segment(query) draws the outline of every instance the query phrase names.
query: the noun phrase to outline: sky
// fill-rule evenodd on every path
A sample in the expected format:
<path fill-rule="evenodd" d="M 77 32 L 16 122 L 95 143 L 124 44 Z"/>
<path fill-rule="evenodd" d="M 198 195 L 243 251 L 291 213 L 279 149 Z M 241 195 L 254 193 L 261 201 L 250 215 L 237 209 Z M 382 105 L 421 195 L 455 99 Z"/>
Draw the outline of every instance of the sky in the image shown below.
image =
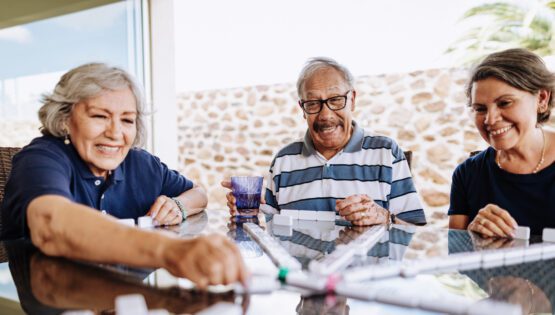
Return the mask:
<path fill-rule="evenodd" d="M 305 61 L 310 57 L 321 56 L 331 57 L 350 68 L 354 75 L 406 72 L 421 69 L 454 66 L 454 60 L 444 55 L 445 48 L 463 31 L 459 19 L 468 8 L 484 2 L 484 0 L 285 0 L 276 1 L 245 0 L 174 0 L 174 31 L 176 92 L 238 87 L 250 85 L 294 82 Z M 23 97 L 34 78 L 43 78 L 47 83 L 30 87 L 53 86 L 60 73 L 85 62 L 98 61 L 107 62 L 129 70 L 131 49 L 128 45 L 131 32 L 127 2 L 120 2 L 88 10 L 0 30 L 0 103 L 34 103 L 42 91 L 34 91 L 30 97 Z"/>
<path fill-rule="evenodd" d="M 454 60 L 443 55 L 444 51 L 463 29 L 458 21 L 465 11 L 471 7 L 484 2 L 483 0 L 340 0 L 282 0 L 278 1 L 242 0 L 206 0 L 200 1 L 174 0 L 175 13 L 176 83 L 177 91 L 186 91 L 236 87 L 248 85 L 294 82 L 306 59 L 316 56 L 329 56 L 344 64 L 356 75 L 404 72 L 421 69 L 453 66 Z"/>
<path fill-rule="evenodd" d="M 61 71 L 65 71 L 80 64 L 95 61 L 104 61 L 127 68 L 128 64 L 126 3 L 117 3 L 80 12 L 43 20 L 23 25 L 0 30 L 0 80 L 10 78 Z"/>

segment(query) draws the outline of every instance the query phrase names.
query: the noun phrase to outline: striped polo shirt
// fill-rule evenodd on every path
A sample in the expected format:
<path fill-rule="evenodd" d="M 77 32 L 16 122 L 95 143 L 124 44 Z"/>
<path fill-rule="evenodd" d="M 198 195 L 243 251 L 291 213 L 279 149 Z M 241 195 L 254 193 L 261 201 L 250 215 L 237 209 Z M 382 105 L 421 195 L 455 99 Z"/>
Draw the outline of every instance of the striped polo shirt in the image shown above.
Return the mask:
<path fill-rule="evenodd" d="M 387 137 L 374 135 L 360 127 L 353 121 L 353 134 L 344 149 L 328 160 L 314 149 L 308 130 L 303 140 L 291 143 L 279 151 L 273 160 L 267 180 L 266 199 L 267 205 L 277 210 L 283 209 L 325 211 L 335 211 L 335 201 L 356 194 L 366 194 L 378 204 L 396 215 L 402 220 L 417 224 L 426 224 L 426 219 L 414 185 L 408 165 L 404 154 L 395 141 Z"/>

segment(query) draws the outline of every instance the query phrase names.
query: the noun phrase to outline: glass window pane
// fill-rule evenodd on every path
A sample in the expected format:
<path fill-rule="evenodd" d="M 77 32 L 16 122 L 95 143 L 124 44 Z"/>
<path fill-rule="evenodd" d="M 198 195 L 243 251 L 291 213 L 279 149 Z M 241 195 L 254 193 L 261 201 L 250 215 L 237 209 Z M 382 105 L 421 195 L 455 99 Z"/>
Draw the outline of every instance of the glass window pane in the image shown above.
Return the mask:
<path fill-rule="evenodd" d="M 142 25 L 136 22 L 138 1 L 128 0 L 56 17 L 0 30 L 0 50 L 2 54 L 0 61 L 0 146 L 23 146 L 39 134 L 38 130 L 39 124 L 37 115 L 40 97 L 44 92 L 51 92 L 61 75 L 69 69 L 88 62 L 104 62 L 126 69 L 141 81 L 142 67 L 142 53 L 137 53 L 137 41 L 141 47 L 141 30 L 134 25 Z"/>

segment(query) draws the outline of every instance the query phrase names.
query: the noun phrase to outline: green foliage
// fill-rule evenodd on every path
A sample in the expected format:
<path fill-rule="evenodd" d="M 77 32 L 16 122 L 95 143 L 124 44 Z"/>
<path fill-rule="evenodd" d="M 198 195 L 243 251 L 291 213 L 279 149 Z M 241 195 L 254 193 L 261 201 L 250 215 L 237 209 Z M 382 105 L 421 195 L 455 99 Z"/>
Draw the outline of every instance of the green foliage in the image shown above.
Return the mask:
<path fill-rule="evenodd" d="M 506 1 L 502 2 L 487 3 L 470 9 L 461 17 L 461 22 L 466 22 L 471 25 L 462 36 L 457 39 L 447 48 L 446 53 L 460 55 L 459 64 L 467 66 L 481 60 L 484 56 L 493 52 L 516 47 L 526 48 L 542 56 L 555 54 L 555 1 L 536 0 L 534 1 L 527 1 L 525 5 L 518 4 Z"/>

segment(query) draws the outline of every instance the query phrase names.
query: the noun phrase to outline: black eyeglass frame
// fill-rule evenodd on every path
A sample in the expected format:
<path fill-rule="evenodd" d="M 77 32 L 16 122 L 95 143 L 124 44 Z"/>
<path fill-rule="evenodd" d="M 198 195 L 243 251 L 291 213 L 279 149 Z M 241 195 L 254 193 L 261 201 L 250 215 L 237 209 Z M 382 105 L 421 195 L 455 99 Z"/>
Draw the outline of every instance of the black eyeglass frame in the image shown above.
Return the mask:
<path fill-rule="evenodd" d="M 349 93 L 353 91 L 352 90 L 348 90 L 345 94 L 346 95 L 341 95 L 335 96 L 322 100 L 321 99 L 317 100 L 299 100 L 299 105 L 303 111 L 307 114 L 317 114 L 321 112 L 324 104 L 332 111 L 337 111 L 341 110 L 345 108 L 347 104 L 347 100 Z M 344 98 L 344 105 L 340 108 L 338 108 L 334 109 L 329 106 L 328 101 L 338 97 L 340 97 Z M 320 105 L 318 111 L 313 112 L 309 112 L 304 108 L 304 104 L 308 102 L 319 102 Z"/>

